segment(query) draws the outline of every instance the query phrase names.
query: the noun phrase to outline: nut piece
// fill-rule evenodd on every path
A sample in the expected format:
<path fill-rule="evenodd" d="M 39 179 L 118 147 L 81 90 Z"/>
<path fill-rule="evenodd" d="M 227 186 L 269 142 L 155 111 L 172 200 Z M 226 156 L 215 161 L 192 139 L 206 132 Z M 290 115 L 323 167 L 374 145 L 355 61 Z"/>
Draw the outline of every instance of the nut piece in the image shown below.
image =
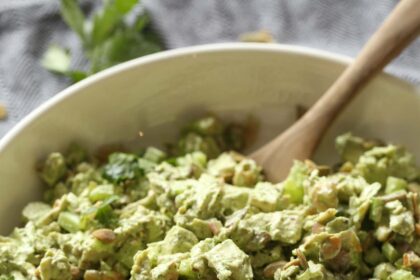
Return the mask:
<path fill-rule="evenodd" d="M 81 277 L 79 277 L 81 273 L 80 269 L 78 267 L 74 266 L 73 265 L 70 269 L 71 274 L 73 279 L 78 279 Z"/>
<path fill-rule="evenodd" d="M 304 254 L 298 249 L 297 248 L 296 253 L 297 256 L 301 266 L 306 269 L 309 267 L 308 263 Z"/>
<path fill-rule="evenodd" d="M 272 34 L 269 32 L 265 30 L 260 30 L 260 31 L 245 33 L 240 36 L 240 41 L 245 42 L 268 43 L 272 43 L 275 42 L 275 41 Z"/>
<path fill-rule="evenodd" d="M 6 118 L 7 116 L 7 111 L 6 107 L 2 104 L 0 102 L 0 120 L 2 120 Z"/>
<path fill-rule="evenodd" d="M 211 222 L 207 225 L 209 226 L 210 230 L 214 236 L 218 235 L 220 231 L 220 229 L 218 225 L 219 224 L 214 223 L 216 222 Z"/>
<path fill-rule="evenodd" d="M 273 263 L 272 263 L 268 265 L 264 268 L 263 273 L 264 277 L 269 278 L 275 277 L 274 276 L 275 272 L 279 269 L 281 269 L 285 266 L 287 262 L 285 261 L 278 261 Z"/>
<path fill-rule="evenodd" d="M 116 236 L 114 232 L 110 229 L 102 228 L 104 229 L 99 229 L 92 232 L 92 234 L 95 238 L 104 243 L 109 243 L 113 242 L 116 238 Z"/>
<path fill-rule="evenodd" d="M 420 224 L 416 224 L 415 227 L 415 231 L 418 236 L 420 236 Z"/>
<path fill-rule="evenodd" d="M 124 278 L 120 273 L 111 271 L 105 272 L 103 272 L 95 270 L 87 270 L 84 274 L 84 280 L 123 280 Z"/>

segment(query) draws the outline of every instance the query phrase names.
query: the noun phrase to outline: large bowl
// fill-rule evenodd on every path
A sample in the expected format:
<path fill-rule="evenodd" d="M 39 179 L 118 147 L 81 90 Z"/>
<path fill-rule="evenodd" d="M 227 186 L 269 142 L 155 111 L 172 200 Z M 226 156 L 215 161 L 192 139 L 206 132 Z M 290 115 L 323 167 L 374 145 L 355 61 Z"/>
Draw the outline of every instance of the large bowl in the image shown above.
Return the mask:
<path fill-rule="evenodd" d="M 294 121 L 296 105 L 310 106 L 326 89 L 342 71 L 349 62 L 349 58 L 316 50 L 294 46 L 253 44 L 220 44 L 181 49 L 159 53 L 125 63 L 102 72 L 68 88 L 37 109 L 23 120 L 0 141 L 0 232 L 5 233 L 20 223 L 20 212 L 25 203 L 41 198 L 42 190 L 34 165 L 49 152 L 63 150 L 71 141 L 78 141 L 92 149 L 107 143 L 123 142 L 133 145 L 157 145 L 174 138 L 180 126 L 190 119 L 209 111 L 229 118 L 244 119 L 251 113 L 261 121 L 261 129 L 256 147 L 279 133 Z M 413 86 L 386 74 L 381 74 L 360 94 L 335 123 L 323 140 L 315 158 L 320 162 L 330 163 L 335 161 L 334 140 L 336 135 L 348 131 L 368 137 L 376 137 L 405 145 L 420 158 L 420 151 L 417 147 L 420 136 L 420 99 L 416 94 Z M 146 135 L 140 139 L 137 134 L 140 129 Z"/>

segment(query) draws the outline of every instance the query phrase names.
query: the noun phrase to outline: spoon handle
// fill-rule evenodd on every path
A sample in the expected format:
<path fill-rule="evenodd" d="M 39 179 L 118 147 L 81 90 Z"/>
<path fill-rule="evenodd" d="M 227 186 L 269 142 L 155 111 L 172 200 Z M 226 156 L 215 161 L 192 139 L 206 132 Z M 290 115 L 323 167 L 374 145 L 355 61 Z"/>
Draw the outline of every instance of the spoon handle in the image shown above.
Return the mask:
<path fill-rule="evenodd" d="M 379 29 L 370 39 L 354 61 L 325 93 L 302 118 L 298 125 L 305 126 L 306 130 L 312 137 L 315 149 L 324 133 L 337 116 L 367 82 L 382 69 L 419 35 L 420 31 L 420 0 L 401 0 Z"/>

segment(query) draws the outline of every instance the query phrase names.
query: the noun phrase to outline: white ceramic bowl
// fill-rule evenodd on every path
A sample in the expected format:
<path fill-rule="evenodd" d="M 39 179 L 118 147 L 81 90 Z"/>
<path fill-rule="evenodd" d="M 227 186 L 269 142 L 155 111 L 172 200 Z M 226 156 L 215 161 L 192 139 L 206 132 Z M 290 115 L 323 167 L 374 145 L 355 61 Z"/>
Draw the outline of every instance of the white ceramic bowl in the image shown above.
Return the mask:
<path fill-rule="evenodd" d="M 99 73 L 63 91 L 29 115 L 0 141 L 0 232 L 5 233 L 20 222 L 20 210 L 27 202 L 40 198 L 42 188 L 34 168 L 36 162 L 50 152 L 63 150 L 69 142 L 78 141 L 92 149 L 106 143 L 125 142 L 134 145 L 158 144 L 174 138 L 180 126 L 190 119 L 209 111 L 231 118 L 243 119 L 250 114 L 257 116 L 262 123 L 257 146 L 271 138 L 292 123 L 295 117 L 295 106 L 299 104 L 309 106 L 320 96 L 339 74 L 350 60 L 345 57 L 315 50 L 293 46 L 256 44 L 220 44 L 181 49 L 159 53 L 128 62 Z M 344 113 L 329 131 L 319 149 L 315 159 L 321 162 L 332 162 L 335 158 L 333 139 L 337 134 L 349 131 L 369 137 L 377 137 L 405 145 L 420 158 L 420 149 L 416 149 L 420 135 L 420 98 L 416 96 L 414 87 L 396 78 L 382 74 L 370 84 Z M 146 135 L 141 139 L 137 136 L 140 129 Z"/>

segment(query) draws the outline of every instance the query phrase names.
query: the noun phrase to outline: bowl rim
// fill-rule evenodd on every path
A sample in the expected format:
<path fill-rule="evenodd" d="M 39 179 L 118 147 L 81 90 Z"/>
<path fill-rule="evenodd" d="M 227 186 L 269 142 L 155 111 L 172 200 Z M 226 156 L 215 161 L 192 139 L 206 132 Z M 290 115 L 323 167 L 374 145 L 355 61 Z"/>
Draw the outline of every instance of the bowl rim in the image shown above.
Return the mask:
<path fill-rule="evenodd" d="M 194 56 L 199 54 L 238 51 L 270 52 L 275 53 L 287 53 L 315 58 L 346 66 L 354 60 L 348 56 L 314 48 L 288 44 L 273 44 L 251 43 L 235 42 L 237 43 L 222 43 L 199 45 L 168 50 L 148 55 L 124 62 L 99 72 L 89 77 L 62 90 L 44 102 L 29 113 L 10 129 L 0 140 L 0 155 L 9 145 L 18 136 L 39 117 L 46 113 L 56 105 L 64 101 L 71 96 L 79 94 L 81 90 L 109 77 L 124 71 L 144 65 L 168 59 L 189 55 Z M 401 87 L 409 89 L 415 89 L 414 85 L 410 84 L 409 82 L 385 72 L 381 72 L 378 76 Z"/>

